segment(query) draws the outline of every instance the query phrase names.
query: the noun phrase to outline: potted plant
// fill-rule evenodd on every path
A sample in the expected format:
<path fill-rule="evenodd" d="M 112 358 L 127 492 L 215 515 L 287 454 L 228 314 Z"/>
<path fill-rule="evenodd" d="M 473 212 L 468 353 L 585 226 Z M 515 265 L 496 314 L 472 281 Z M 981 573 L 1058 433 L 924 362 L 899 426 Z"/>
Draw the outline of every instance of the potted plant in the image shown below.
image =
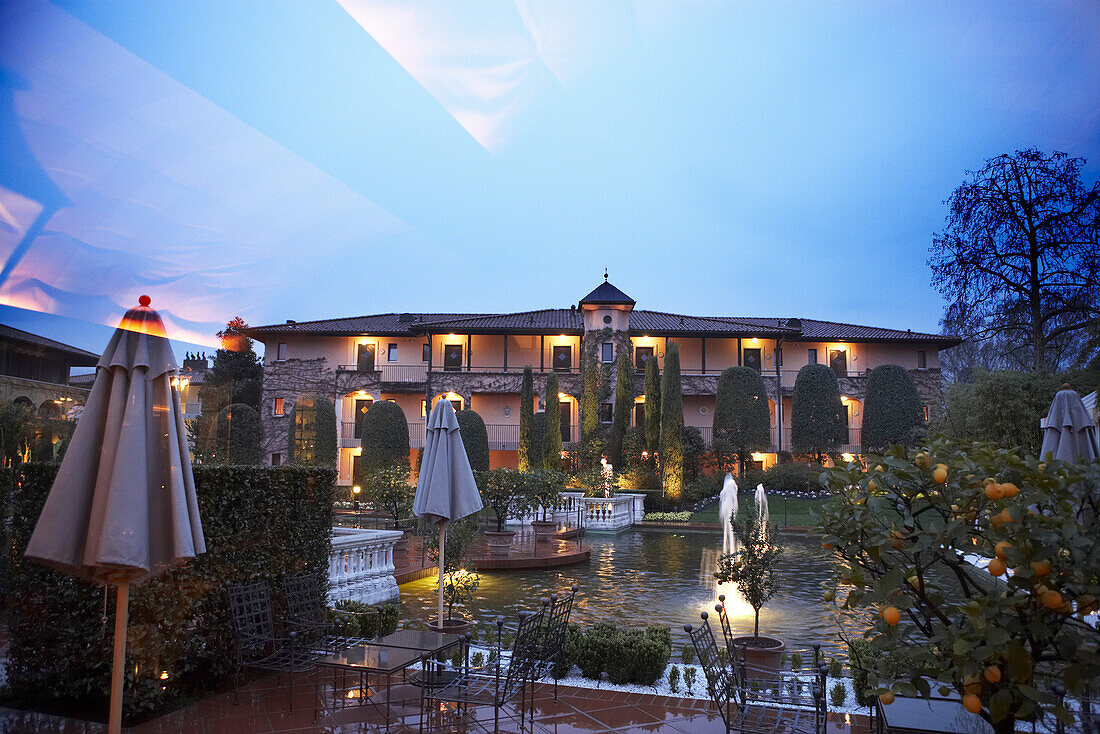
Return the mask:
<path fill-rule="evenodd" d="M 473 600 L 481 579 L 476 573 L 471 573 L 464 568 L 469 550 L 477 537 L 476 521 L 469 517 L 447 525 L 443 585 L 443 596 L 446 609 L 446 615 L 443 622 L 442 631 L 449 633 L 462 633 L 468 630 L 471 622 L 454 616 L 455 605 L 464 606 Z M 438 535 L 433 534 L 428 536 L 428 556 L 435 564 L 439 562 L 439 542 Z M 431 626 L 435 629 L 439 628 L 438 621 L 432 619 Z"/>
<path fill-rule="evenodd" d="M 392 529 L 401 529 L 399 525 L 401 518 L 410 511 L 415 490 L 408 482 L 408 466 L 394 465 L 377 470 L 365 476 L 361 494 L 364 500 L 374 509 L 393 519 Z M 407 539 L 404 535 L 395 547 L 398 551 L 407 548 Z"/>
<path fill-rule="evenodd" d="M 484 504 L 492 509 L 496 517 L 496 529 L 484 531 L 489 552 L 493 556 L 508 556 L 516 532 L 505 528 L 506 518 L 524 514 L 528 508 L 524 475 L 513 469 L 499 468 L 491 470 L 479 472 L 477 476 L 479 487 Z"/>
<path fill-rule="evenodd" d="M 553 535 L 557 524 L 554 518 L 554 514 L 560 502 L 560 495 L 564 487 L 565 475 L 560 472 L 545 470 L 529 472 L 526 478 L 527 486 L 526 496 L 531 510 L 537 513 L 536 519 L 532 523 L 538 539 L 549 540 Z"/>
<path fill-rule="evenodd" d="M 757 511 L 749 511 L 730 518 L 733 531 L 739 543 L 738 550 L 719 556 L 715 578 L 721 583 L 734 583 L 744 599 L 754 610 L 754 635 L 734 637 L 734 643 L 743 650 L 746 664 L 775 669 L 779 667 L 785 643 L 777 638 L 760 635 L 759 626 L 760 609 L 779 590 L 779 581 L 775 566 L 784 549 L 774 525 L 765 522 Z"/>

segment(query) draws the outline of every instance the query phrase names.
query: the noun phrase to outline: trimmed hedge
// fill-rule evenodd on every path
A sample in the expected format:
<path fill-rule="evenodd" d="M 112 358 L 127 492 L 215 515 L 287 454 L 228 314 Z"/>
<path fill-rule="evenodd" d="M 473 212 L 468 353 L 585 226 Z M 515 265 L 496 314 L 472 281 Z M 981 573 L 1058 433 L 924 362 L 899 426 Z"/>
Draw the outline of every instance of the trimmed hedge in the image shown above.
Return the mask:
<path fill-rule="evenodd" d="M 265 575 L 312 573 L 328 574 L 334 470 L 291 466 L 275 467 L 215 466 L 194 466 L 197 495 L 208 552 L 186 565 L 166 572 L 131 590 L 124 723 L 145 718 L 215 689 L 231 676 L 236 655 L 224 591 L 226 582 L 242 582 Z M 7 670 L 8 692 L 16 705 L 99 718 L 106 714 L 113 639 L 114 589 L 109 588 L 107 620 L 102 620 L 104 589 L 25 560 L 23 554 L 57 471 L 57 464 L 25 464 L 17 470 L 11 504 L 9 559 L 11 570 L 9 621 L 11 640 Z M 274 583 L 277 605 L 280 587 Z"/>
<path fill-rule="evenodd" d="M 822 364 L 804 365 L 798 372 L 793 390 L 791 426 L 791 445 L 795 452 L 819 454 L 831 451 L 839 445 L 847 442 L 848 436 L 842 416 L 843 406 L 836 376 L 828 366 Z"/>
<path fill-rule="evenodd" d="M 908 370 L 896 365 L 888 364 L 873 368 L 867 378 L 862 427 L 862 445 L 867 452 L 880 452 L 892 445 L 912 446 L 918 438 L 923 420 L 921 401 L 914 381 Z"/>
<path fill-rule="evenodd" d="M 359 464 L 361 475 L 354 478 L 355 483 L 362 484 L 362 477 L 391 466 L 409 467 L 410 445 L 408 424 L 404 412 L 398 404 L 389 400 L 375 401 L 361 418 L 361 437 L 362 453 Z"/>
<path fill-rule="evenodd" d="M 653 686 L 662 676 L 671 656 L 671 635 L 668 626 L 653 625 L 643 630 L 621 630 L 612 622 L 599 622 L 584 631 L 572 623 L 569 627 L 561 661 L 554 666 L 553 674 L 559 678 L 564 677 L 573 665 L 577 665 L 584 677 L 598 681 L 605 671 L 610 682 L 617 684 L 633 683 Z"/>
<path fill-rule="evenodd" d="M 474 472 L 485 471 L 489 470 L 489 447 L 486 427 L 483 419 L 477 412 L 470 409 L 466 409 L 457 412 L 456 417 L 458 421 L 460 434 L 471 468 Z"/>
<path fill-rule="evenodd" d="M 255 409 L 245 403 L 235 403 L 222 409 L 217 415 L 217 445 L 214 454 L 219 458 L 224 460 L 218 463 L 245 465 L 258 465 L 261 461 L 263 430 L 259 415 Z"/>

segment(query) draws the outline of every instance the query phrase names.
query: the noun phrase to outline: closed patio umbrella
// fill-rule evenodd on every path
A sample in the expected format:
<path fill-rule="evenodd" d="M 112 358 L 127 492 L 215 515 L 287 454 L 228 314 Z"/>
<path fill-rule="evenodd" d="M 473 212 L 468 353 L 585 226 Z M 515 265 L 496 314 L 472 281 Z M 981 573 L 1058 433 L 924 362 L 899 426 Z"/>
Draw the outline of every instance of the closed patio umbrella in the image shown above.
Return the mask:
<path fill-rule="evenodd" d="M 443 595 L 446 524 L 482 510 L 483 505 L 459 431 L 459 423 L 449 400 L 440 399 L 432 409 L 427 422 L 425 444 L 413 506 L 414 514 L 440 525 L 438 582 L 439 586 L 438 615 L 439 628 L 443 629 Z"/>
<path fill-rule="evenodd" d="M 1050 458 L 1070 462 L 1088 462 L 1100 457 L 1096 425 L 1078 393 L 1064 383 L 1063 389 L 1056 394 L 1045 421 L 1040 457 L 1044 459 Z"/>
<path fill-rule="evenodd" d="M 127 312 L 98 363 L 91 393 L 28 545 L 27 558 L 92 582 L 117 586 L 117 599 L 109 722 L 110 734 L 120 730 L 129 587 L 205 551 L 179 394 L 170 379 L 177 366 L 160 317 L 149 305 L 149 297 L 141 296 L 138 307 Z"/>

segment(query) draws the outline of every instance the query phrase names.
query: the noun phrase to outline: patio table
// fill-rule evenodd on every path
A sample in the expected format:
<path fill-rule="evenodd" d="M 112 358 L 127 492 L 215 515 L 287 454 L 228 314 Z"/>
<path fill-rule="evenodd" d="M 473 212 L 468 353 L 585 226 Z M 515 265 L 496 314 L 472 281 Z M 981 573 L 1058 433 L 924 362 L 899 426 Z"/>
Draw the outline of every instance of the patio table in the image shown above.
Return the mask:
<path fill-rule="evenodd" d="M 989 723 L 979 716 L 964 709 L 959 698 L 922 698 L 896 697 L 892 704 L 886 706 L 876 700 L 877 726 L 876 731 L 880 734 L 914 734 L 926 732 L 930 734 L 992 734 L 993 730 Z"/>

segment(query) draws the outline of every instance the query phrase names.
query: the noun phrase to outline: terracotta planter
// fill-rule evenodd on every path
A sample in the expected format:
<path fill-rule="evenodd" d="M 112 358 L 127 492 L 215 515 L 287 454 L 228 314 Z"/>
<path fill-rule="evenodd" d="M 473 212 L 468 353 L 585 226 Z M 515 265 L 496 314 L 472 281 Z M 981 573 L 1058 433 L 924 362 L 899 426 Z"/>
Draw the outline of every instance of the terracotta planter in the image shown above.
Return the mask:
<path fill-rule="evenodd" d="M 538 540 L 545 541 L 549 541 L 552 537 L 557 527 L 557 523 L 553 521 L 543 520 L 534 520 L 531 524 L 535 531 Z"/>
<path fill-rule="evenodd" d="M 739 636 L 734 638 L 734 643 L 737 649 L 743 649 L 746 665 L 752 668 L 763 671 L 776 671 L 780 669 L 782 656 L 785 649 L 785 643 L 777 638 L 762 636 L 756 638 L 752 636 Z"/>
<path fill-rule="evenodd" d="M 471 622 L 458 618 L 444 619 L 442 632 L 448 634 L 463 634 L 469 630 L 471 626 Z M 440 631 L 437 618 L 430 621 L 430 629 L 434 631 Z"/>
<path fill-rule="evenodd" d="M 490 556 L 501 557 L 505 557 L 509 555 L 515 533 L 512 529 L 502 531 L 485 531 L 484 534 Z"/>

